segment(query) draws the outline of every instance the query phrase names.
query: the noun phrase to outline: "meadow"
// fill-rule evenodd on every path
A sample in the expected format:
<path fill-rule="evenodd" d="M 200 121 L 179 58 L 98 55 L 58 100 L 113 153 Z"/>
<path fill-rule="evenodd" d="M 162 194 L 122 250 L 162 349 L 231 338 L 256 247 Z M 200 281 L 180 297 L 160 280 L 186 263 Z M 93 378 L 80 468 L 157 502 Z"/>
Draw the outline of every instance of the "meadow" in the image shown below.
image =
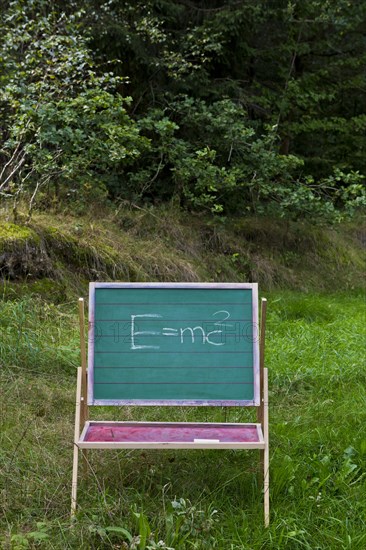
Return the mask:
<path fill-rule="evenodd" d="M 79 508 L 75 521 L 69 521 L 76 368 L 79 364 L 77 302 L 56 304 L 33 295 L 9 296 L 0 303 L 1 443 L 0 447 L 1 493 L 0 548 L 18 550 L 27 548 L 62 549 L 152 549 L 156 548 L 187 549 L 359 549 L 366 548 L 366 433 L 365 305 L 363 292 L 309 293 L 297 291 L 273 291 L 266 293 L 268 301 L 266 360 L 270 381 L 271 521 L 269 529 L 264 529 L 257 451 L 89 451 L 90 475 L 80 483 L 78 498 Z M 116 407 L 107 412 L 110 419 L 222 420 L 243 421 L 252 418 L 254 411 L 238 409 L 137 409 Z M 97 418 L 100 413 L 97 407 L 92 417 Z"/>
<path fill-rule="evenodd" d="M 157 0 L 138 1 L 32 0 L 2 0 L 0 16 L 0 550 L 155 550 L 366 549 L 366 360 L 365 277 L 365 122 L 365 2 L 304 0 L 300 2 Z M 88 451 L 89 473 L 79 484 L 77 515 L 70 520 L 76 381 L 76 370 L 80 363 L 77 296 L 87 297 L 88 281 L 171 282 L 258 282 L 268 301 L 266 364 L 269 370 L 271 518 L 268 530 L 264 524 L 258 450 L 175 450 Z M 254 421 L 256 411 L 240 408 L 112 408 L 102 412 L 104 420 Z M 101 418 L 102 411 L 95 406 L 92 418 Z"/>

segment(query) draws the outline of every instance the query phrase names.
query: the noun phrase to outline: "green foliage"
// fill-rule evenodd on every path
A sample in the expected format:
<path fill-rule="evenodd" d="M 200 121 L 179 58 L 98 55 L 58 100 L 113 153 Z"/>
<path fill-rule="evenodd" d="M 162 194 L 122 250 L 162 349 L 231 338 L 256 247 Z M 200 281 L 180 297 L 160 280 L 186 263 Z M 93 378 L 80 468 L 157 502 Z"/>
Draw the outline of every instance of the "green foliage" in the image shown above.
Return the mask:
<path fill-rule="evenodd" d="M 178 0 L 116 1 L 56 0 L 51 8 L 46 0 L 6 0 L 0 22 L 0 95 L 1 149 L 0 198 L 13 200 L 15 217 L 22 194 L 27 197 L 29 219 L 36 203 L 41 207 L 67 202 L 81 211 L 90 202 L 98 203 L 120 199 L 139 204 L 172 200 L 184 208 L 214 213 L 221 216 L 251 214 L 297 219 L 306 216 L 314 222 L 333 222 L 349 217 L 365 205 L 365 112 L 362 94 L 365 86 L 364 64 L 366 7 L 364 3 L 341 0 L 333 4 L 310 0 L 303 2 L 215 2 L 202 5 Z"/>
<path fill-rule="evenodd" d="M 81 201 L 89 196 L 95 200 L 107 195 L 107 188 L 112 193 L 116 175 L 123 172 L 124 167 L 140 154 L 140 150 L 149 143 L 138 136 L 138 130 L 129 118 L 123 105 L 124 101 L 121 96 L 111 94 L 101 89 L 95 89 L 83 91 L 74 98 L 66 98 L 54 103 L 46 103 L 30 113 L 27 121 L 29 125 L 24 137 L 27 142 L 26 151 L 31 158 L 33 167 L 39 177 L 52 176 L 52 184 L 58 188 L 58 194 Z M 30 143 L 29 135 L 36 129 L 38 140 L 34 143 Z"/>
<path fill-rule="evenodd" d="M 129 174 L 129 187 L 134 190 L 133 200 L 150 200 L 154 198 L 175 199 L 185 206 L 197 210 L 207 210 L 214 213 L 237 214 L 256 214 L 277 216 L 296 219 L 304 215 L 315 220 L 328 221 L 341 220 L 366 204 L 366 197 L 362 183 L 364 179 L 358 172 L 344 173 L 336 168 L 335 175 L 315 181 L 312 176 L 300 177 L 304 162 L 297 156 L 279 154 L 277 147 L 277 127 L 265 127 L 262 134 L 258 134 L 246 111 L 231 100 L 226 99 L 209 104 L 203 100 L 194 100 L 185 94 L 171 100 L 165 110 L 155 109 L 146 117 L 139 119 L 138 124 L 142 134 L 149 137 L 151 146 L 147 153 L 140 158 L 134 172 Z"/>
<path fill-rule="evenodd" d="M 28 532 L 24 534 L 13 534 L 10 539 L 11 545 L 12 550 L 22 550 L 28 548 L 32 548 L 33 544 L 38 545 L 49 540 L 50 536 L 48 532 L 49 526 L 44 522 L 37 522 L 35 531 Z"/>
<path fill-rule="evenodd" d="M 202 7 L 190 2 L 164 2 L 152 0 L 144 2 L 105 3 L 101 20 L 97 7 L 89 15 L 98 54 L 103 61 L 112 57 L 109 37 L 113 37 L 112 54 L 117 59 L 129 52 L 123 67 L 115 65 L 117 73 L 131 76 L 131 93 L 136 101 L 135 110 L 142 133 L 149 127 L 153 148 L 135 164 L 130 180 L 133 199 L 164 200 L 172 197 L 191 208 L 234 213 L 253 212 L 290 218 L 307 216 L 315 220 L 334 221 L 348 216 L 365 201 L 363 189 L 345 182 L 359 172 L 358 184 L 364 183 L 364 106 L 360 94 L 364 85 L 365 5 L 342 1 L 331 6 L 314 0 L 273 4 L 264 1 L 242 4 L 234 1 Z M 328 181 L 338 169 L 345 175 L 331 187 Z"/>
<path fill-rule="evenodd" d="M 47 2 L 37 0 L 33 2 L 11 2 L 2 17 L 2 37 L 0 43 L 0 57 L 2 68 L 1 82 L 3 90 L 0 97 L 0 115 L 3 121 L 2 147 L 0 152 L 4 165 L 0 181 L 0 190 L 3 196 L 18 198 L 25 190 L 31 198 L 29 208 L 31 213 L 36 192 L 43 190 L 48 196 L 55 194 L 58 199 L 68 197 L 83 203 L 89 199 L 100 200 L 107 195 L 106 187 L 113 188 L 116 178 L 130 162 L 140 154 L 140 150 L 148 146 L 148 142 L 139 137 L 137 127 L 127 114 L 126 107 L 130 101 L 115 90 L 123 85 L 124 79 L 115 77 L 111 72 L 97 73 L 88 48 L 86 34 L 81 29 L 81 23 L 85 14 L 83 10 L 67 14 L 55 7 L 49 11 Z"/>

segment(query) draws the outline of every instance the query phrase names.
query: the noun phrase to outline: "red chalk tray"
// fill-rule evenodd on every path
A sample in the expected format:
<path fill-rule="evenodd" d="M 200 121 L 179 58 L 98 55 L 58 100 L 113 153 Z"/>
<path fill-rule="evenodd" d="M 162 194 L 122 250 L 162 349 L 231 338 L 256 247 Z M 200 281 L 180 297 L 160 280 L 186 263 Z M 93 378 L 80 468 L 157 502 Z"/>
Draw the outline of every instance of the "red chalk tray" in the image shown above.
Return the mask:
<path fill-rule="evenodd" d="M 264 440 L 260 424 L 199 423 L 168 423 L 146 422 L 111 422 L 91 421 L 87 422 L 78 442 L 79 448 L 160 448 L 164 447 L 179 448 L 264 448 Z"/>

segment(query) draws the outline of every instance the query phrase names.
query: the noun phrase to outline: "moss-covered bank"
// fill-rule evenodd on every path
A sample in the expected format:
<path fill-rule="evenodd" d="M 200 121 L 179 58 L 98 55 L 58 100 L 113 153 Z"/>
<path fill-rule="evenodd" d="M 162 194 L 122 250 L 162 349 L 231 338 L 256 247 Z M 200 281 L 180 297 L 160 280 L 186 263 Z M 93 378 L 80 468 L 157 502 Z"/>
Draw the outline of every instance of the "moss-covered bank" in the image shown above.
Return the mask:
<path fill-rule="evenodd" d="M 0 271 L 3 295 L 9 297 L 29 291 L 46 296 L 51 294 L 55 301 L 63 300 L 77 292 L 85 292 L 89 280 L 157 281 L 258 281 L 263 289 L 282 288 L 306 290 L 328 290 L 360 288 L 363 284 L 365 264 L 365 230 L 358 224 L 333 228 L 315 227 L 306 223 L 289 223 L 276 220 L 245 218 L 215 222 L 172 209 L 163 207 L 145 210 L 121 210 L 116 213 L 107 213 L 102 217 L 41 214 L 35 216 L 31 226 L 22 226 L 0 221 Z"/>

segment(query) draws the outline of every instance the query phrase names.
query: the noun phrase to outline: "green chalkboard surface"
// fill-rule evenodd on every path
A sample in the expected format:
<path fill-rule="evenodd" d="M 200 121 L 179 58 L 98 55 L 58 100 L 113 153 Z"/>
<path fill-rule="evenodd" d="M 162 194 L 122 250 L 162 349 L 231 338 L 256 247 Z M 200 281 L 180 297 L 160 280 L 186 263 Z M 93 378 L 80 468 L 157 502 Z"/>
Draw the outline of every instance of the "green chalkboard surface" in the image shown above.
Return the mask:
<path fill-rule="evenodd" d="M 257 284 L 131 283 L 91 283 L 89 309 L 89 374 L 88 403 L 97 405 L 120 404 L 160 405 L 259 405 L 258 305 Z"/>

